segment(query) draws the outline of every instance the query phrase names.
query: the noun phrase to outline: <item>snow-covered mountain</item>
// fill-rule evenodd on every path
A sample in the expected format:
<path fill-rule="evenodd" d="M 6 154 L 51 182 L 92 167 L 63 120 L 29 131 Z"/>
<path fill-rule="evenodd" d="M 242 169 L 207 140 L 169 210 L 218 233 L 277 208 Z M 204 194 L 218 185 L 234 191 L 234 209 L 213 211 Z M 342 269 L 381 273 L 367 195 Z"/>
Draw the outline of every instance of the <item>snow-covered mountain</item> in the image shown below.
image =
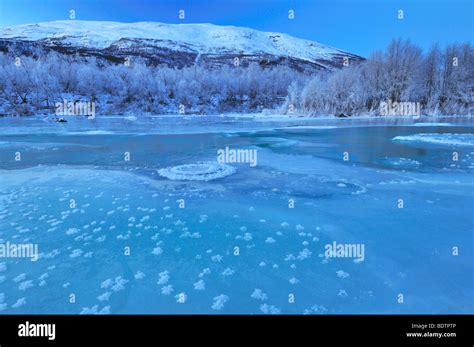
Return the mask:
<path fill-rule="evenodd" d="M 33 55 L 52 50 L 65 54 L 77 54 L 83 57 L 91 56 L 117 63 L 122 62 L 128 57 L 155 65 L 164 64 L 175 67 L 181 67 L 202 64 L 208 66 L 234 64 L 234 60 L 237 56 L 243 66 L 253 61 L 263 65 L 285 65 L 300 71 L 309 71 L 340 68 L 346 56 L 351 63 L 361 61 L 361 57 L 312 41 L 300 39 L 282 33 L 264 32 L 246 28 L 231 26 L 220 26 L 209 24 L 166 24 L 154 22 L 123 23 L 115 22 L 67 20 L 14 26 L 0 29 L 0 52 Z"/>

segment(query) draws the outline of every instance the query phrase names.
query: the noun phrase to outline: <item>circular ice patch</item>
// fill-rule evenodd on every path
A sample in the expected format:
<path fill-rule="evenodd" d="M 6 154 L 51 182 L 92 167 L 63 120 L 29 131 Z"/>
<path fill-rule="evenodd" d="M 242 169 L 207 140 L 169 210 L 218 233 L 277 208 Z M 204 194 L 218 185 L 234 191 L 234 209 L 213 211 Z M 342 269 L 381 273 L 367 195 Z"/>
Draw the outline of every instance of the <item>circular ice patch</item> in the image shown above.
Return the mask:
<path fill-rule="evenodd" d="M 204 181 L 208 181 L 228 176 L 233 174 L 237 170 L 233 167 L 228 165 L 222 164 L 215 162 L 201 162 L 203 163 L 187 164 L 171 167 L 166 168 L 158 170 L 159 175 L 167 178 L 173 180 L 185 180 Z"/>

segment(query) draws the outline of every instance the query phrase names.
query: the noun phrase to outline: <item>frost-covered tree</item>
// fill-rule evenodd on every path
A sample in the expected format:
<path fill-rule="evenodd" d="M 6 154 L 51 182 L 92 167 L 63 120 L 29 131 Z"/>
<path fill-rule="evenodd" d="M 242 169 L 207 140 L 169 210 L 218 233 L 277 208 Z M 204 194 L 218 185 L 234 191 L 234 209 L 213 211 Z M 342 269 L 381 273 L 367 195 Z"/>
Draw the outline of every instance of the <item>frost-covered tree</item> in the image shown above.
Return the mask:
<path fill-rule="evenodd" d="M 474 106 L 474 58 L 473 47 L 468 43 L 461 45 L 457 44 L 449 46 L 442 53 L 436 44 L 424 56 L 420 49 L 409 42 L 398 39 L 391 42 L 385 52 L 377 51 L 365 61 L 357 65 L 344 68 L 327 75 L 316 76 L 306 83 L 299 94 L 295 95 L 295 91 L 291 90 L 291 99 L 297 103 L 301 112 L 314 115 L 323 114 L 378 114 L 380 102 L 416 102 L 421 104 L 422 113 L 429 114 L 471 114 Z"/>
<path fill-rule="evenodd" d="M 474 48 L 468 44 L 459 45 L 454 43 L 446 48 L 443 55 L 443 66 L 440 78 L 440 92 L 438 100 L 441 111 L 443 113 L 451 114 L 472 112 L 474 87 Z"/>
<path fill-rule="evenodd" d="M 47 54 L 35 52 L 30 56 L 17 57 L 0 52 L 0 114 L 25 115 L 35 113 L 54 113 L 56 101 L 95 101 L 97 113 L 178 113 L 183 105 L 185 113 L 232 112 L 254 112 L 269 108 L 278 109 L 285 113 L 318 115 L 345 114 L 349 115 L 368 114 L 377 114 L 381 103 L 390 100 L 394 102 L 404 101 L 419 102 L 422 106 L 422 112 L 428 114 L 469 114 L 473 111 L 474 52 L 471 44 L 453 44 L 442 50 L 435 45 L 424 56 L 420 49 L 409 42 L 397 39 L 392 41 L 385 51 L 377 51 L 363 62 L 332 71 L 326 71 L 311 75 L 297 72 L 285 66 L 263 67 L 256 63 L 236 67 L 232 65 L 215 67 L 196 65 L 179 69 L 166 66 L 149 66 L 139 60 L 129 63 L 105 64 L 91 57 L 70 56 L 52 52 Z"/>

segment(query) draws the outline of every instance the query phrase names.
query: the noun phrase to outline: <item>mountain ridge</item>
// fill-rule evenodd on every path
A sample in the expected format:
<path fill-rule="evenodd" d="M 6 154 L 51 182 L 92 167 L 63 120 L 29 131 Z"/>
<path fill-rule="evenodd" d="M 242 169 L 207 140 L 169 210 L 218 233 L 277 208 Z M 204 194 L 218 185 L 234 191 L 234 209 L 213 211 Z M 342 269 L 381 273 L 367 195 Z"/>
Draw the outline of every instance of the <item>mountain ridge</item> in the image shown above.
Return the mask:
<path fill-rule="evenodd" d="M 155 66 L 163 64 L 172 67 L 180 68 L 199 64 L 211 67 L 223 65 L 231 65 L 237 61 L 244 66 L 254 62 L 262 66 L 285 65 L 300 72 L 310 72 L 342 68 L 344 60 L 351 63 L 365 60 L 361 57 L 314 41 L 297 38 L 287 34 L 275 32 L 266 32 L 243 27 L 218 25 L 206 23 L 167 24 L 158 22 L 142 22 L 130 23 L 95 21 L 66 20 L 11 26 L 0 29 L 0 51 L 8 54 L 19 55 L 39 55 L 46 52 L 53 51 L 68 55 L 78 55 L 84 58 L 91 56 L 113 63 L 121 63 L 127 58 Z"/>

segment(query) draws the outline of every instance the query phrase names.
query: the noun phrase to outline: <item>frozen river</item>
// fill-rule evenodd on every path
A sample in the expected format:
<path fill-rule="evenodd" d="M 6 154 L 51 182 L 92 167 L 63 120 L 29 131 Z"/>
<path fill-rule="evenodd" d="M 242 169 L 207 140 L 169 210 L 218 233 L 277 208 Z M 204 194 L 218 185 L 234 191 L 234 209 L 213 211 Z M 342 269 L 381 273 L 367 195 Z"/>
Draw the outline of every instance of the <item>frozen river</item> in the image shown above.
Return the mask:
<path fill-rule="evenodd" d="M 390 119 L 300 119 L 236 117 L 98 117 L 94 120 L 70 119 L 68 123 L 58 123 L 38 118 L 0 118 L 0 244 L 37 244 L 38 260 L 0 256 L 0 313 L 452 313 L 474 313 L 474 119 L 448 117 L 434 121 Z M 226 148 L 255 151 L 257 163 L 217 163 L 217 152 Z M 332 245 L 356 245 L 364 254 L 328 257 L 327 246 Z"/>

